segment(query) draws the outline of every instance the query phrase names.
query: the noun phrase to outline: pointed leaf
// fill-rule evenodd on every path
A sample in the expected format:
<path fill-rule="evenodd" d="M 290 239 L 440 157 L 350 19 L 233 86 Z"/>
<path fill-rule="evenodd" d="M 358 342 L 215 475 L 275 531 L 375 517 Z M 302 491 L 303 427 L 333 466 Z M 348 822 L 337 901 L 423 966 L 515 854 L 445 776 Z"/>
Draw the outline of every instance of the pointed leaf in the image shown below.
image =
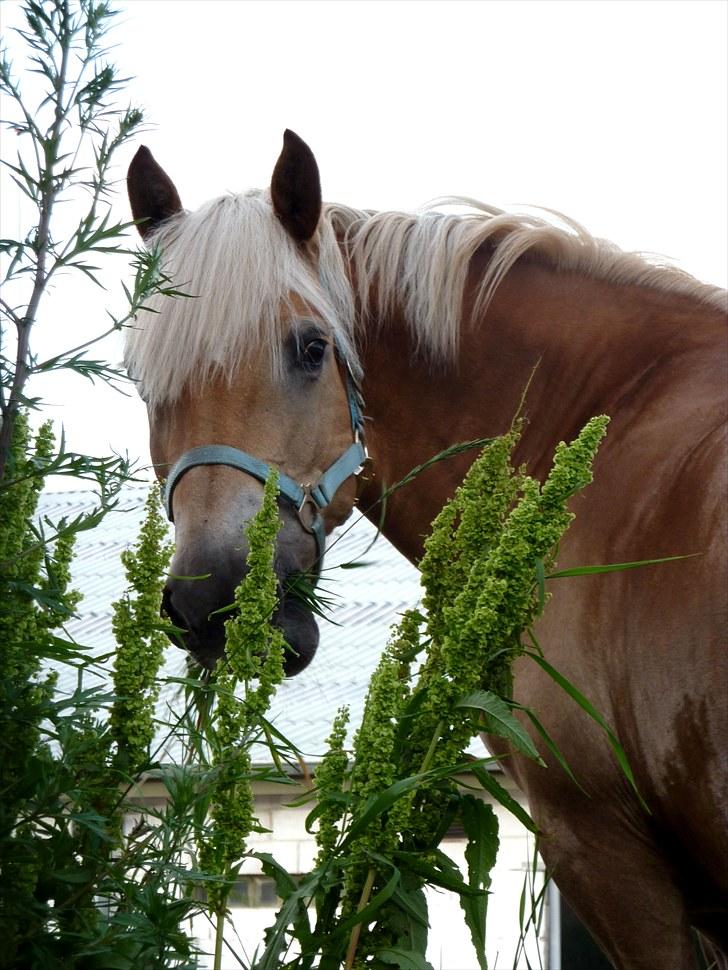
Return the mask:
<path fill-rule="evenodd" d="M 397 851 L 393 855 L 405 867 L 429 884 L 440 887 L 459 894 L 472 895 L 484 895 L 484 890 L 473 889 L 464 881 L 459 871 L 452 861 L 448 859 L 449 866 L 438 866 L 426 860 L 421 854 L 413 852 Z M 436 851 L 435 855 L 439 857 L 445 855 Z"/>
<path fill-rule="evenodd" d="M 350 827 L 346 836 L 341 845 L 341 849 L 345 848 L 378 816 L 385 812 L 403 795 L 421 785 L 428 776 L 427 774 L 418 774 L 405 779 L 401 779 L 390 786 L 382 793 L 369 799 L 365 805 L 363 812 L 355 819 Z"/>
<path fill-rule="evenodd" d="M 254 857 L 260 859 L 264 872 L 276 881 L 277 891 L 283 890 L 286 894 L 283 904 L 277 914 L 275 923 L 265 931 L 266 946 L 261 958 L 254 963 L 254 970 L 279 970 L 281 964 L 279 959 L 281 952 L 287 945 L 287 930 L 290 925 L 294 925 L 297 939 L 305 946 L 311 935 L 306 902 L 315 892 L 323 875 L 317 870 L 292 889 L 288 891 L 293 878 L 267 853 L 250 853 Z"/>
<path fill-rule="evenodd" d="M 478 764 L 474 764 L 471 768 L 472 773 L 477 779 L 485 790 L 497 801 L 520 821 L 522 825 L 535 835 L 538 831 L 536 824 L 516 799 L 501 785 L 490 771 Z"/>
<path fill-rule="evenodd" d="M 498 834 L 498 820 L 491 806 L 479 799 L 466 794 L 461 800 L 462 824 L 469 841 L 464 854 L 468 865 L 468 880 L 471 887 L 486 890 L 491 884 L 491 871 L 495 863 L 499 845 Z M 460 895 L 460 903 L 481 970 L 488 970 L 485 949 L 485 938 L 488 896 L 468 897 Z"/>
<path fill-rule="evenodd" d="M 556 760 L 565 772 L 579 789 L 586 795 L 588 795 L 585 789 L 581 786 L 564 756 L 549 733 L 540 720 L 531 709 L 520 705 L 514 704 L 514 708 L 520 710 L 529 718 Z"/>
<path fill-rule="evenodd" d="M 602 728 L 626 779 L 627 779 L 645 811 L 651 815 L 650 810 L 637 788 L 635 778 L 624 749 L 611 728 L 602 716 L 585 696 L 565 677 L 554 668 L 538 653 L 531 651 L 525 651 L 525 655 L 534 660 L 585 712 L 592 720 Z"/>
<path fill-rule="evenodd" d="M 404 950 L 397 947 L 389 947 L 378 951 L 373 955 L 386 964 L 391 964 L 403 970 L 433 970 L 433 966 L 426 959 L 422 954 L 412 950 Z"/>
<path fill-rule="evenodd" d="M 316 805 L 309 813 L 306 817 L 304 825 L 306 830 L 309 834 L 313 834 L 313 825 L 320 815 L 331 806 L 336 804 L 344 806 L 348 805 L 352 799 L 348 793 L 338 792 L 334 792 L 319 800 Z"/>
<path fill-rule="evenodd" d="M 483 729 L 487 733 L 502 737 L 511 742 L 515 748 L 539 763 L 544 764 L 531 738 L 523 726 L 513 714 L 508 704 L 501 698 L 490 691 L 477 691 L 460 700 L 456 706 L 477 709 L 483 711 Z"/>
<path fill-rule="evenodd" d="M 482 800 L 471 795 L 464 795 L 461 799 L 461 815 L 463 827 L 468 838 L 468 845 L 465 851 L 465 857 L 468 864 L 469 883 L 473 888 L 488 889 L 491 881 L 490 874 L 495 864 L 499 847 L 498 820 L 492 806 Z"/>
<path fill-rule="evenodd" d="M 400 873 L 398 869 L 393 869 L 392 875 L 383 888 L 372 897 L 367 905 L 339 924 L 336 928 L 335 935 L 348 935 L 356 924 L 369 922 L 372 918 L 393 895 L 400 881 Z"/>
<path fill-rule="evenodd" d="M 423 891 L 418 884 L 412 889 L 407 889 L 401 884 L 396 890 L 393 896 L 393 900 L 407 915 L 417 923 L 425 928 L 429 928 L 429 923 L 427 901 Z"/>
<path fill-rule="evenodd" d="M 552 579 L 601 574 L 622 571 L 675 561 L 692 558 L 702 553 L 696 553 L 685 555 L 681 555 L 630 562 L 578 567 L 562 570 L 550 574 L 545 578 Z"/>

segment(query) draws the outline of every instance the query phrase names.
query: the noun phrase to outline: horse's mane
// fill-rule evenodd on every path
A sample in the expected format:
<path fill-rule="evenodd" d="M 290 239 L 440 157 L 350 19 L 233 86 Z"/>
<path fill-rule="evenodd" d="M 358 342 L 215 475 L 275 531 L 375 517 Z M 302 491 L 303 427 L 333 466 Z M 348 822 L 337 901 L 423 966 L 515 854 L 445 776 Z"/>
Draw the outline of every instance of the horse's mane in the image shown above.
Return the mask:
<path fill-rule="evenodd" d="M 437 201 L 418 214 L 361 211 L 339 205 L 328 205 L 324 216 L 346 242 L 348 258 L 352 261 L 360 302 L 369 318 L 384 320 L 395 305 L 402 308 L 420 349 L 436 360 L 451 360 L 456 355 L 462 323 L 463 299 L 472 257 L 480 247 L 490 244 L 489 259 L 475 295 L 473 317 L 482 317 L 501 281 L 521 257 L 527 254 L 559 270 L 570 270 L 619 285 L 634 284 L 683 295 L 725 310 L 727 292 L 702 282 L 658 257 L 623 251 L 610 242 L 593 237 L 577 223 L 552 210 L 538 210 L 539 214 L 511 214 L 467 198 L 449 197 Z M 467 211 L 456 214 L 436 211 L 435 206 L 457 207 Z M 370 306 L 371 294 L 375 294 L 376 306 Z"/>
<path fill-rule="evenodd" d="M 472 257 L 481 246 L 490 245 L 489 260 L 475 296 L 474 315 L 483 314 L 500 283 L 519 258 L 527 254 L 558 269 L 573 270 L 617 284 L 634 284 L 683 295 L 724 308 L 726 291 L 702 283 L 679 269 L 618 248 L 592 236 L 578 224 L 554 212 L 545 216 L 510 214 L 468 199 L 445 199 L 440 202 L 467 208 L 466 214 L 441 213 L 430 208 L 419 214 L 362 211 L 335 204 L 326 205 L 317 231 L 318 269 L 302 254 L 273 213 L 269 192 L 255 190 L 241 195 L 228 195 L 209 202 L 194 213 L 182 213 L 166 221 L 150 242 L 162 250 L 165 269 L 177 288 L 194 295 L 190 298 L 153 297 L 147 303 L 151 311 L 163 311 L 160 319 L 145 313 L 127 334 L 125 362 L 150 406 L 175 398 L 188 381 L 202 382 L 216 372 L 231 376 L 248 353 L 268 346 L 274 370 L 280 366 L 280 350 L 287 325 L 281 312 L 294 293 L 329 326 L 339 348 L 356 372 L 354 296 L 340 246 L 342 240 L 352 265 L 362 317 L 384 319 L 395 304 L 403 309 L 419 348 L 434 360 L 451 360 L 457 352 L 465 290 Z"/>

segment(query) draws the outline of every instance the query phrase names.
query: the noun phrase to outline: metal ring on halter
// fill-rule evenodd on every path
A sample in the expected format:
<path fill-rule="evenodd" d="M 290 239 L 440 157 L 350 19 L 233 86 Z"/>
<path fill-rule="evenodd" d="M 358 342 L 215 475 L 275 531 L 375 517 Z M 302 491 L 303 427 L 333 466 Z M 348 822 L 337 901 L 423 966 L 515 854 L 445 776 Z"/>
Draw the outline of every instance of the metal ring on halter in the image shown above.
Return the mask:
<path fill-rule="evenodd" d="M 304 530 L 311 534 L 315 534 L 316 521 L 320 515 L 319 507 L 312 494 L 312 487 L 309 483 L 301 486 L 303 496 L 296 510 L 297 515 L 299 522 Z M 307 506 L 311 506 L 312 510 L 312 516 L 309 523 L 305 519 L 303 513 Z"/>

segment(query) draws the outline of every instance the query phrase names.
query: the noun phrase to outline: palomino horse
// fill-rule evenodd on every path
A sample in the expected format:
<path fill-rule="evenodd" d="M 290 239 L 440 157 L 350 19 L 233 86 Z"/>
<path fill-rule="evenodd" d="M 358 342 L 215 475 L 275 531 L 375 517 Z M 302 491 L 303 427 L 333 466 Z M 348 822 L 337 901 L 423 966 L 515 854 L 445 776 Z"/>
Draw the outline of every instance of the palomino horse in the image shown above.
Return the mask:
<path fill-rule="evenodd" d="M 164 593 L 167 612 L 186 633 L 186 647 L 208 666 L 222 653 L 222 622 L 209 614 L 230 602 L 245 565 L 241 524 L 255 512 L 269 464 L 285 472 L 277 569 L 282 580 L 320 558 L 322 535 L 347 518 L 355 498 L 355 475 L 363 456 L 357 382 L 366 406 L 366 436 L 377 476 L 363 485 L 362 507 L 375 507 L 381 489 L 451 443 L 500 434 L 508 428 L 536 364 L 526 403 L 530 421 L 515 458 L 543 477 L 558 440 L 572 438 L 591 415 L 607 412 L 613 420 L 595 466 L 595 483 L 574 503 L 578 515 L 561 549 L 560 567 L 698 553 L 665 565 L 553 583 L 553 598 L 537 631 L 547 659 L 591 698 L 618 733 L 651 813 L 644 813 L 601 736 L 579 709 L 528 660 L 516 666 L 515 699 L 539 711 L 587 792 L 581 792 L 557 767 L 547 770 L 514 756 L 509 762 L 543 833 L 542 852 L 560 887 L 616 966 L 628 970 L 676 970 L 693 966 L 691 924 L 728 953 L 728 655 L 726 651 L 726 328 L 723 294 L 674 269 L 656 267 L 590 237 L 584 230 L 477 206 L 469 215 L 372 213 L 321 203 L 318 169 L 310 149 L 288 131 L 268 190 L 219 198 L 193 213 L 184 212 L 173 184 L 144 147 L 132 161 L 128 182 L 132 209 L 147 242 L 161 246 L 169 273 L 196 298 L 160 301 L 129 335 L 126 359 L 149 409 L 153 462 L 167 482 L 167 501 L 177 529 L 173 575 L 211 574 L 206 582 L 171 578 Z M 383 533 L 415 563 L 430 522 L 460 481 L 471 455 L 432 466 L 389 499 Z M 290 644 L 289 674 L 311 661 L 318 637 L 314 620 L 298 602 L 284 596 L 277 618 Z"/>

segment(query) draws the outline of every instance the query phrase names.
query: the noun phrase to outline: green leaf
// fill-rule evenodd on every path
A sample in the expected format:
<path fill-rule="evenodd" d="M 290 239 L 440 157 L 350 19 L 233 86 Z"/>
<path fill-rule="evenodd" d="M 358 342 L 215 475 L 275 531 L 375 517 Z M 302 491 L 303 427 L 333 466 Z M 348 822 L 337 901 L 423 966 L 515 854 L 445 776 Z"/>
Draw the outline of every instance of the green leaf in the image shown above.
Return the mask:
<path fill-rule="evenodd" d="M 433 966 L 426 959 L 422 954 L 412 950 L 404 950 L 397 947 L 389 947 L 378 951 L 373 955 L 386 964 L 391 964 L 403 970 L 433 970 Z"/>
<path fill-rule="evenodd" d="M 376 817 L 383 814 L 400 798 L 405 794 L 421 785 L 429 777 L 430 773 L 416 775 L 397 781 L 380 794 L 372 797 L 366 803 L 363 811 L 352 823 L 340 847 L 343 851 Z"/>
<path fill-rule="evenodd" d="M 497 801 L 520 821 L 528 831 L 537 834 L 538 830 L 535 823 L 520 804 L 497 780 L 492 773 L 480 764 L 473 764 L 470 769 L 481 785 Z"/>
<path fill-rule="evenodd" d="M 414 467 L 400 480 L 383 492 L 382 499 L 386 498 L 394 492 L 405 486 L 420 474 L 435 464 L 473 449 L 481 449 L 492 443 L 496 439 L 490 438 L 480 438 L 466 441 L 450 446 L 430 458 L 421 464 Z M 370 511 L 366 508 L 365 513 Z"/>
<path fill-rule="evenodd" d="M 434 854 L 440 863 L 439 866 L 429 862 L 419 853 L 398 850 L 393 853 L 395 859 L 402 863 L 403 867 L 422 878 L 426 883 L 460 894 L 476 896 L 484 895 L 485 890 L 471 888 L 463 879 L 455 864 L 439 851 L 435 850 Z"/>
<path fill-rule="evenodd" d="M 552 579 L 601 574 L 622 571 L 691 558 L 702 555 L 702 553 L 688 554 L 630 562 L 578 567 L 558 571 L 547 575 L 546 579 Z"/>
<path fill-rule="evenodd" d="M 399 885 L 393 896 L 388 915 L 389 927 L 393 934 L 390 942 L 392 947 L 419 952 L 424 955 L 427 949 L 429 924 L 428 915 L 428 906 L 421 877 L 403 868 L 400 872 L 401 877 Z"/>
<path fill-rule="evenodd" d="M 279 864 L 271 854 L 263 852 L 254 852 L 250 854 L 259 860 L 264 873 L 275 881 L 277 894 L 280 898 L 285 900 L 288 896 L 298 888 L 297 883 L 284 867 Z"/>
<path fill-rule="evenodd" d="M 310 811 L 305 820 L 305 829 L 309 834 L 313 834 L 313 824 L 317 819 L 329 806 L 337 804 L 347 806 L 351 800 L 349 793 L 337 792 L 332 792 L 319 800 L 315 807 Z"/>
<path fill-rule="evenodd" d="M 490 874 L 495 863 L 499 846 L 498 831 L 498 820 L 491 806 L 480 799 L 466 794 L 461 800 L 461 816 L 464 830 L 468 838 L 468 844 L 465 851 L 465 858 L 468 865 L 468 880 L 471 888 L 487 890 L 492 882 Z M 487 907 L 487 896 L 460 896 L 460 901 L 471 936 L 472 941 L 481 970 L 488 970 L 485 949 L 485 938 Z"/>
<path fill-rule="evenodd" d="M 625 752 L 614 732 L 603 717 L 590 702 L 573 684 L 546 661 L 540 654 L 533 651 L 525 651 L 525 655 L 533 660 L 564 690 L 605 733 L 623 773 L 636 795 L 642 807 L 650 815 L 650 810 L 637 788 L 635 778 Z"/>
<path fill-rule="evenodd" d="M 294 757 L 300 761 L 302 757 L 300 751 L 294 742 L 289 739 L 266 718 L 262 716 L 259 719 L 262 727 L 264 727 L 267 734 L 279 741 L 283 747 Z"/>
<path fill-rule="evenodd" d="M 393 750 L 396 756 L 401 756 L 402 751 L 409 748 L 409 740 L 418 714 L 429 695 L 429 689 L 425 687 L 417 690 L 408 698 L 400 715 L 394 742 Z"/>
<path fill-rule="evenodd" d="M 294 925 L 297 938 L 304 947 L 311 936 L 306 904 L 306 900 L 313 896 L 322 878 L 322 873 L 316 870 L 286 895 L 283 903 L 277 914 L 275 923 L 265 931 L 266 947 L 261 957 L 253 964 L 253 970 L 280 970 L 281 963 L 279 959 L 281 952 L 287 945 L 287 930 L 290 925 Z M 291 876 L 267 853 L 250 853 L 254 857 L 259 858 L 265 872 L 274 878 L 278 890 L 279 884 L 285 891 Z"/>
<path fill-rule="evenodd" d="M 343 921 L 336 927 L 335 935 L 348 935 L 353 928 L 360 923 L 369 922 L 372 918 L 393 895 L 400 881 L 400 871 L 394 867 L 392 874 L 383 888 L 372 896 L 368 904 Z"/>
<path fill-rule="evenodd" d="M 544 764 L 531 738 L 522 725 L 512 713 L 508 704 L 501 698 L 490 691 L 477 691 L 462 699 L 456 706 L 477 709 L 483 712 L 482 724 L 484 732 L 504 738 L 512 743 L 516 749 L 520 751 L 540 764 Z"/>
<path fill-rule="evenodd" d="M 549 733 L 534 712 L 529 708 L 514 703 L 513 707 L 521 711 L 527 716 L 541 736 L 544 742 L 556 760 L 565 772 L 579 789 L 586 795 L 588 794 L 578 781 L 564 756 Z"/>
<path fill-rule="evenodd" d="M 410 917 L 417 923 L 425 928 L 429 928 L 429 923 L 427 903 L 424 893 L 418 884 L 411 889 L 407 889 L 402 885 L 398 886 L 393 896 L 393 901 Z"/>
<path fill-rule="evenodd" d="M 475 888 L 487 889 L 491 883 L 490 874 L 495 863 L 499 846 L 498 829 L 498 819 L 491 805 L 471 795 L 463 795 L 461 799 L 461 815 L 463 827 L 468 838 L 468 845 L 465 851 L 465 857 L 468 864 L 469 880 L 470 885 Z"/>

